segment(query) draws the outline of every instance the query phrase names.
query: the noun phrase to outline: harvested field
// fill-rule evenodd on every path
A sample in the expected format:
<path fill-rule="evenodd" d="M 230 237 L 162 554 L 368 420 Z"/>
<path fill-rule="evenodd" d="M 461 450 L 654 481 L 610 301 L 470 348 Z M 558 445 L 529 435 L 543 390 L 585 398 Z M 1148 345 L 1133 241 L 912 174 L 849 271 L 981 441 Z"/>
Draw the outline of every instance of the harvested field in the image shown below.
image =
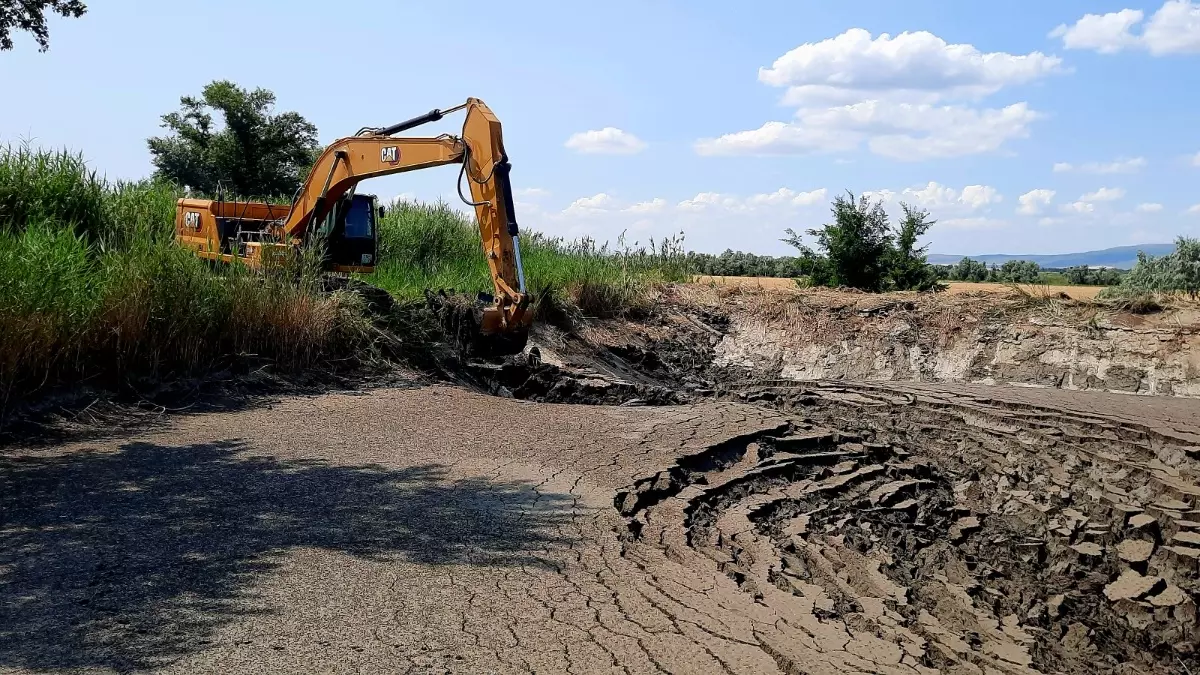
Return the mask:
<path fill-rule="evenodd" d="M 17 444 L 0 450 L 0 672 L 203 672 L 1156 673 L 1200 672 L 1196 607 L 1200 584 L 1200 399 L 909 378 L 876 381 L 781 378 L 786 359 L 741 365 L 720 359 L 770 307 L 760 297 L 725 296 L 725 314 L 684 288 L 664 297 L 655 318 L 637 323 L 610 321 L 571 336 L 547 331 L 536 339 L 542 357 L 464 365 L 461 386 L 424 384 L 280 399 L 268 406 L 171 418 L 166 425 L 104 440 Z M 861 308 L 831 294 L 821 309 L 786 306 L 781 317 L 839 316 L 851 332 L 888 335 L 896 319 L 923 326 L 922 307 Z M 1019 327 L 1031 315 L 1002 313 Z"/>
<path fill-rule="evenodd" d="M 1036 298 L 1067 298 L 1075 300 L 1093 300 L 1104 287 L 1098 286 L 1071 286 L 1036 284 L 1018 284 L 951 282 L 944 282 L 950 294 L 990 293 L 1008 295 L 1018 294 L 1016 289 Z M 731 287 L 747 290 L 784 291 L 805 292 L 798 287 L 793 279 L 768 277 L 742 277 L 701 275 L 694 280 L 698 284 Z"/>

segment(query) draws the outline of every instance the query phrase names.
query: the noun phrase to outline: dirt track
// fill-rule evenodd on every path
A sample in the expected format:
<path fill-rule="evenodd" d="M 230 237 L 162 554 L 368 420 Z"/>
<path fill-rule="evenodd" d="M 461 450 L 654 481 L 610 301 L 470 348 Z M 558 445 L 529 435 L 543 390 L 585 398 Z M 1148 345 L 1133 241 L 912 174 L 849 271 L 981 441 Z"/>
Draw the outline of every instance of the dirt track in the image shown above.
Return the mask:
<path fill-rule="evenodd" d="M 1200 401 L 1037 389 L 931 385 L 784 384 L 729 392 L 726 400 L 654 409 L 532 404 L 441 386 L 288 399 L 273 408 L 180 418 L 165 430 L 112 441 L 3 451 L 0 462 L 0 672 L 160 670 L 164 672 L 989 672 L 1195 672 L 1198 529 L 1196 446 L 1200 446 Z"/>

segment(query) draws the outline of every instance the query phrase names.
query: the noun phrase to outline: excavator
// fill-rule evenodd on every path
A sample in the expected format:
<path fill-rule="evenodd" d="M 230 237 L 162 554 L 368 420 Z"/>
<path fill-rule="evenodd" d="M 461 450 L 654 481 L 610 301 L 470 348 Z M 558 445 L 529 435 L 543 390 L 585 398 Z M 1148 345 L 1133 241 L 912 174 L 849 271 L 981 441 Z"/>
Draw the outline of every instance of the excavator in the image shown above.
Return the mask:
<path fill-rule="evenodd" d="M 359 183 L 365 179 L 459 163 L 458 193 L 465 203 L 475 208 L 483 249 L 495 291 L 491 301 L 473 321 L 483 337 L 493 336 L 500 350 L 514 352 L 523 347 L 532 318 L 521 257 L 520 242 L 509 176 L 511 166 L 503 145 L 500 122 L 483 101 L 473 98 L 445 110 L 435 109 L 423 115 L 385 127 L 365 127 L 352 136 L 336 140 L 322 152 L 290 204 L 217 200 L 178 199 L 175 225 L 177 242 L 212 263 L 240 263 L 258 270 L 294 260 L 306 247 L 322 246 L 322 270 L 332 273 L 371 273 L 377 262 L 377 225 L 384 212 L 373 195 L 355 193 Z M 462 110 L 466 110 L 461 136 L 403 137 L 393 136 Z M 464 180 L 469 184 L 470 198 L 461 191 Z"/>

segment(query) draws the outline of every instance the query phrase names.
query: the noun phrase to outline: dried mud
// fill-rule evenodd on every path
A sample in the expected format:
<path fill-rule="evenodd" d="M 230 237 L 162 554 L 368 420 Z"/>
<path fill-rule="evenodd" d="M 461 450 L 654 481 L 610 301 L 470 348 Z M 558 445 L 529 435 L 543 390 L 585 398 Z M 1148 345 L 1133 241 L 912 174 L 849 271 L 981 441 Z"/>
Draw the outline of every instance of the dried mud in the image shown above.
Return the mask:
<path fill-rule="evenodd" d="M 624 541 L 682 564 L 712 563 L 755 600 L 797 626 L 797 639 L 762 645 L 785 672 L 906 672 L 930 669 L 946 672 L 1200 672 L 1197 656 L 1200 543 L 1200 437 L 1119 413 L 1111 403 L 1105 411 L 1071 411 L 1071 394 L 970 385 L 877 384 L 763 379 L 786 369 L 785 358 L 763 368 L 729 366 L 729 343 L 744 339 L 745 318 L 726 321 L 683 311 L 653 329 L 617 330 L 559 351 L 560 366 L 543 365 L 510 392 L 545 401 L 640 404 L 677 403 L 708 395 L 777 409 L 787 414 L 787 424 L 690 454 L 618 492 L 613 504 L 628 521 Z M 1200 405 L 1189 399 L 1169 399 L 1184 420 L 1200 421 Z M 898 309 L 888 304 L 859 315 L 881 320 Z M 1021 384 L 1046 384 L 1036 372 Z M 1109 385 L 1118 366 L 1108 365 Z M 829 641 L 843 641 L 840 655 Z"/>
<path fill-rule="evenodd" d="M 795 380 L 785 353 L 743 363 L 729 360 L 731 346 L 747 347 L 747 326 L 780 309 L 743 298 L 673 297 L 649 321 L 600 323 L 571 334 L 544 329 L 531 338 L 536 349 L 506 360 L 459 359 L 442 364 L 463 387 L 417 386 L 281 400 L 275 409 L 188 416 L 131 441 L 9 449 L 0 466 L 0 671 L 324 672 L 901 673 L 1200 673 L 1200 399 L 1066 390 L 1063 385 L 1014 387 L 970 382 L 948 370 L 945 381 L 884 368 L 893 381 Z M 888 333 L 892 320 L 931 321 L 922 304 L 839 309 L 859 347 Z M 828 372 L 853 373 L 863 358 L 853 349 L 826 353 Z M 1192 338 L 1185 336 L 1145 358 L 1187 360 Z M 810 308 L 815 318 L 798 334 L 812 340 L 837 321 Z M 1012 371 L 1015 383 L 1042 384 L 1034 370 Z M 925 338 L 930 358 L 958 343 Z"/>

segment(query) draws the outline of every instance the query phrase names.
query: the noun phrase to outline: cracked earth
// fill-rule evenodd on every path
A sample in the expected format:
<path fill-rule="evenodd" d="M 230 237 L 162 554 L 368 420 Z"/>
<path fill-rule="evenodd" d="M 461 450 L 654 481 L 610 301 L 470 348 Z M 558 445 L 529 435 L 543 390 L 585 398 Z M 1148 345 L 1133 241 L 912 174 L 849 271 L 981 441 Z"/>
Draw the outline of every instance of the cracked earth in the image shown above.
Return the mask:
<path fill-rule="evenodd" d="M 1098 393 L 960 385 L 765 382 L 698 403 L 659 408 L 533 404 L 442 386 L 289 398 L 267 409 L 176 418 L 168 428 L 105 441 L 7 449 L 0 456 L 0 672 L 245 672 L 858 673 L 1200 672 L 1194 651 L 1200 551 L 1200 401 Z"/>

